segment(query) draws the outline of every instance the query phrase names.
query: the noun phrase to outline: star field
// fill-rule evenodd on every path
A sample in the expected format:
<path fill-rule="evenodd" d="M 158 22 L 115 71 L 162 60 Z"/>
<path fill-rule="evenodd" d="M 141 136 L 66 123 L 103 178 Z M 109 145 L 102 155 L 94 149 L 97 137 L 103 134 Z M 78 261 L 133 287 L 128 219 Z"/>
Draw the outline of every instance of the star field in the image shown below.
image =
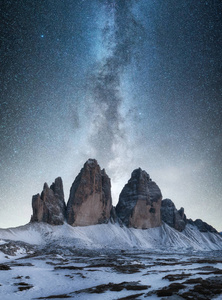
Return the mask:
<path fill-rule="evenodd" d="M 84 0 L 20 1 L 4 0 L 1 9 L 1 30 L 0 63 L 1 67 L 0 132 L 0 171 L 0 227 L 17 226 L 28 222 L 31 214 L 31 196 L 41 191 L 44 182 L 51 183 L 58 175 L 63 178 L 66 200 L 72 183 L 84 163 L 89 157 L 97 159 L 101 167 L 105 168 L 112 181 L 113 203 L 117 203 L 119 194 L 134 168 L 140 167 L 146 170 L 161 189 L 164 197 L 172 199 L 179 210 L 182 205 L 188 218 L 200 218 L 221 230 L 222 161 L 221 157 L 222 145 L 222 5 L 220 1 L 175 1 L 98 0 L 88 1 Z"/>

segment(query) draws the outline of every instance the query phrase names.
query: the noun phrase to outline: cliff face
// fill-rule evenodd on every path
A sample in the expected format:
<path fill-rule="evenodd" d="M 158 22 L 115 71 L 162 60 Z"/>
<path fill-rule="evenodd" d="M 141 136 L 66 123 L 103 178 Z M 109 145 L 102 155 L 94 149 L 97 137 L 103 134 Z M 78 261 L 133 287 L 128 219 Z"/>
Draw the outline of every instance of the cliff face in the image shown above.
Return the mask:
<path fill-rule="evenodd" d="M 164 199 L 161 204 L 161 216 L 162 220 L 170 226 L 181 232 L 182 231 L 185 229 L 186 223 L 186 217 L 184 213 L 184 209 L 182 208 L 179 209 L 181 210 L 177 210 L 172 200 L 168 199 Z"/>
<path fill-rule="evenodd" d="M 125 225 L 129 227 L 140 228 L 144 229 L 148 228 L 157 227 L 161 225 L 161 218 L 160 211 L 162 196 L 161 192 L 159 188 L 156 183 L 152 181 L 147 173 L 139 168 L 133 171 L 130 179 L 123 189 L 120 195 L 118 203 L 116 207 L 116 214 Z"/>
<path fill-rule="evenodd" d="M 52 225 L 62 225 L 65 220 L 65 212 L 66 208 L 64 200 L 64 196 L 62 179 L 59 177 L 55 179 L 55 182 L 49 187 L 45 182 L 41 195 L 39 194 L 33 196 L 32 201 L 33 214 L 31 218 L 31 222 L 44 222 L 48 223 Z"/>
<path fill-rule="evenodd" d="M 107 223 L 110 217 L 110 213 L 112 206 L 111 189 L 111 185 L 110 180 L 105 171 L 106 170 L 101 170 L 96 160 L 90 159 L 84 164 L 84 166 L 72 185 L 69 198 L 67 205 L 67 221 L 69 225 L 76 226 L 84 226 L 105 223 Z"/>
<path fill-rule="evenodd" d="M 133 171 L 129 180 L 122 190 L 116 208 L 112 206 L 111 189 L 110 179 L 107 175 L 104 169 L 102 170 L 95 159 L 89 159 L 84 165 L 80 172 L 74 181 L 70 190 L 70 196 L 66 207 L 64 196 L 62 179 L 59 176 L 50 187 L 45 183 L 41 194 L 34 195 L 32 198 L 33 215 L 31 217 L 31 222 L 45 222 L 54 225 L 62 225 L 65 221 L 72 226 L 85 226 L 111 222 L 123 224 L 128 227 L 132 227 L 142 229 L 146 229 L 160 226 L 162 221 L 179 231 L 183 231 L 187 224 L 196 226 L 200 232 L 208 232 L 217 233 L 216 229 L 199 219 L 195 220 L 187 219 L 183 208 L 177 210 L 173 202 L 169 199 L 162 200 L 162 195 L 160 190 L 156 183 L 151 180 L 149 175 L 140 168 Z"/>

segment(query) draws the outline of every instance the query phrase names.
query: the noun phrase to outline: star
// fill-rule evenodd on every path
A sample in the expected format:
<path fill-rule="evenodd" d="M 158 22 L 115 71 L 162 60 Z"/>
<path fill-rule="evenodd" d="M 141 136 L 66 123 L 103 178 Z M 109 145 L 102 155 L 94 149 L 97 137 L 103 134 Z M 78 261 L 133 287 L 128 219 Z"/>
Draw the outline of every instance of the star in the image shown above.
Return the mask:
<path fill-rule="evenodd" d="M 208 1 L 179 0 L 159 1 L 113 0 L 85 1 L 81 0 L 27 1 L 15 1 L 7 0 L 0 14 L 2 25 L 1 41 L 2 53 L 1 58 L 0 143 L 1 171 L 0 186 L 1 196 L 0 227 L 17 226 L 28 222 L 31 216 L 24 213 L 30 209 L 31 196 L 40 191 L 44 182 L 53 182 L 56 177 L 62 176 L 67 201 L 72 182 L 88 158 L 95 158 L 111 179 L 112 184 L 113 204 L 117 204 L 119 194 L 129 178 L 133 169 L 140 167 L 148 172 L 160 187 L 164 197 L 171 198 L 177 207 L 184 207 L 188 218 L 200 218 L 217 228 L 222 229 L 221 209 L 222 177 L 221 138 L 222 126 L 221 117 L 222 113 L 221 80 L 222 27 L 221 20 L 222 5 L 220 0 Z"/>

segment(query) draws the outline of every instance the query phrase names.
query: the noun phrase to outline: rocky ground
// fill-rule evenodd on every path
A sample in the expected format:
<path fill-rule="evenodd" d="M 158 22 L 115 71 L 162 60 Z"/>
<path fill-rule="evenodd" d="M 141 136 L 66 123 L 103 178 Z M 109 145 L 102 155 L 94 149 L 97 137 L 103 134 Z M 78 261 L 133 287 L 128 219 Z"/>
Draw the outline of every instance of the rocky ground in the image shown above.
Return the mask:
<path fill-rule="evenodd" d="M 222 299 L 222 251 L 174 253 L 134 250 L 136 251 L 116 250 L 82 250 L 69 247 L 48 245 L 41 249 L 22 243 L 18 245 L 13 242 L 0 244 L 0 250 L 2 254 L 0 268 L 0 300 L 19 299 L 97 299 L 170 299 L 174 300 L 185 299 Z M 22 248 L 27 255 L 22 254 Z M 12 256 L 18 254 L 23 257 Z"/>

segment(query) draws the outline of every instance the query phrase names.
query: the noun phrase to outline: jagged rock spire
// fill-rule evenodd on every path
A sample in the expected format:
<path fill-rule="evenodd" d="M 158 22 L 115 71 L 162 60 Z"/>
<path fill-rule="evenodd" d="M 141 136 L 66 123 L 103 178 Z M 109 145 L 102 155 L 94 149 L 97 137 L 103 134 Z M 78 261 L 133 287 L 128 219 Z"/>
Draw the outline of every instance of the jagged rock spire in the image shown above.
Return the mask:
<path fill-rule="evenodd" d="M 54 180 L 56 181 L 49 187 L 45 182 L 41 195 L 39 194 L 33 196 L 32 201 L 33 214 L 31 218 L 31 222 L 44 222 L 48 223 L 52 225 L 61 225 L 64 223 L 66 206 L 64 200 L 63 184 L 60 176 Z"/>
<path fill-rule="evenodd" d="M 123 189 L 119 197 L 119 201 L 115 209 L 112 205 L 110 178 L 107 175 L 104 169 L 102 170 L 95 159 L 89 159 L 84 165 L 80 172 L 74 181 L 71 188 L 67 208 L 64 200 L 63 183 L 60 177 L 56 178 L 54 183 L 49 187 L 47 183 L 44 184 L 42 193 L 33 196 L 32 201 L 33 214 L 31 218 L 31 222 L 45 222 L 52 225 L 61 225 L 66 221 L 73 226 L 85 226 L 106 223 L 110 220 L 113 223 L 118 222 L 129 227 L 140 228 L 144 229 L 161 226 L 161 219 L 170 226 L 179 231 L 183 231 L 187 224 L 197 227 L 200 232 L 217 232 L 213 227 L 199 219 L 195 221 L 186 219 L 183 208 L 177 210 L 173 202 L 169 199 L 162 200 L 162 195 L 158 186 L 153 182 L 148 174 L 140 168 L 133 171 L 129 180 Z"/>
<path fill-rule="evenodd" d="M 100 167 L 95 159 L 89 159 L 84 165 L 79 174 L 74 181 L 70 190 L 70 194 L 69 199 L 67 205 L 67 221 L 69 225 L 76 226 L 84 226 L 98 224 L 103 223 L 107 223 L 110 217 L 110 213 L 112 206 L 111 189 L 111 185 L 110 180 L 105 171 L 100 169 Z"/>
<path fill-rule="evenodd" d="M 170 226 L 181 232 L 182 231 L 185 229 L 186 223 L 186 217 L 184 213 L 184 209 L 182 208 L 179 209 L 181 210 L 177 210 L 172 200 L 170 199 L 164 199 L 161 204 L 161 214 L 162 220 Z"/>
<path fill-rule="evenodd" d="M 156 183 L 151 180 L 149 175 L 144 171 L 140 167 L 132 172 L 130 179 L 123 189 L 119 197 L 119 201 L 116 207 L 116 211 L 117 215 L 125 225 L 129 227 L 140 228 L 147 229 L 145 228 L 157 227 L 161 225 L 160 207 L 161 205 L 162 195 L 160 190 Z"/>

